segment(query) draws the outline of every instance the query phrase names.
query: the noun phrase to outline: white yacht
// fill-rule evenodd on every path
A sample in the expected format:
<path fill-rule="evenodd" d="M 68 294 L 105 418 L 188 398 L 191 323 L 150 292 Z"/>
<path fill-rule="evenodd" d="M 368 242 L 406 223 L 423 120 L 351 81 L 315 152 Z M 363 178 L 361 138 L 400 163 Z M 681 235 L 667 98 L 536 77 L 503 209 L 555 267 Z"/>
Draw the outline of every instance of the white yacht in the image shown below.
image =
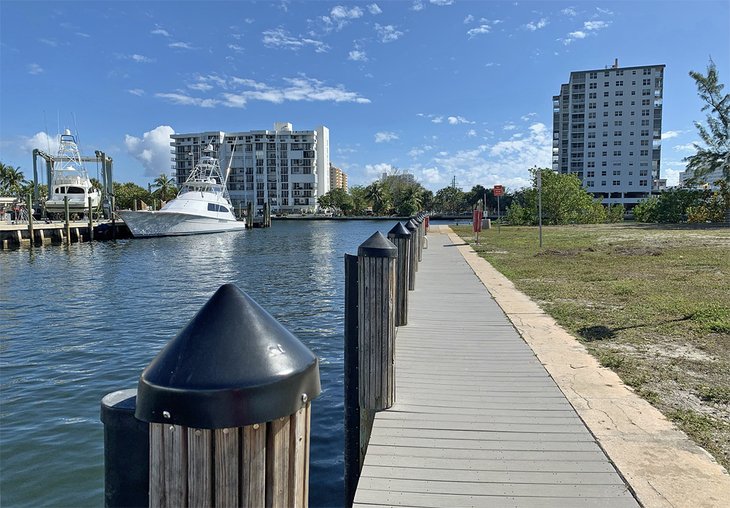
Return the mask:
<path fill-rule="evenodd" d="M 101 199 L 101 194 L 99 190 L 93 187 L 86 170 L 81 159 L 76 140 L 68 128 L 60 137 L 60 144 L 57 156 L 54 159 L 49 186 L 49 196 L 45 203 L 46 210 L 53 213 L 64 212 L 65 208 L 64 197 L 68 198 L 70 212 L 80 212 L 88 210 L 90 197 L 93 210 L 97 208 Z"/>
<path fill-rule="evenodd" d="M 151 237 L 187 235 L 241 230 L 245 229 L 245 223 L 236 219 L 226 188 L 227 178 L 221 174 L 220 165 L 212 145 L 208 145 L 203 151 L 203 155 L 180 190 L 176 198 L 167 203 L 158 211 L 118 211 L 134 237 Z"/>

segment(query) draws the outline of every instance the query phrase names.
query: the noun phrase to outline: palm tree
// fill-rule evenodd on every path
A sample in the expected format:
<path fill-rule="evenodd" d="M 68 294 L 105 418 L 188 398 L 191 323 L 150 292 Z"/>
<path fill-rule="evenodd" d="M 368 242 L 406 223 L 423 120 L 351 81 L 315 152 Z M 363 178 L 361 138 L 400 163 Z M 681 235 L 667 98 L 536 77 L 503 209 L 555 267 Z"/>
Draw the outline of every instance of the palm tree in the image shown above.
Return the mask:
<path fill-rule="evenodd" d="M 0 193 L 6 194 L 17 197 L 20 195 L 23 186 L 26 182 L 23 174 L 20 170 L 20 168 L 15 168 L 12 166 L 0 163 Z"/>
<path fill-rule="evenodd" d="M 366 188 L 366 197 L 372 204 L 374 214 L 381 214 L 387 211 L 388 205 L 388 197 L 382 184 L 380 181 L 375 181 Z"/>
<path fill-rule="evenodd" d="M 156 189 L 153 194 L 160 200 L 165 201 L 175 197 L 177 190 L 174 179 L 163 173 L 154 180 L 153 185 Z"/>

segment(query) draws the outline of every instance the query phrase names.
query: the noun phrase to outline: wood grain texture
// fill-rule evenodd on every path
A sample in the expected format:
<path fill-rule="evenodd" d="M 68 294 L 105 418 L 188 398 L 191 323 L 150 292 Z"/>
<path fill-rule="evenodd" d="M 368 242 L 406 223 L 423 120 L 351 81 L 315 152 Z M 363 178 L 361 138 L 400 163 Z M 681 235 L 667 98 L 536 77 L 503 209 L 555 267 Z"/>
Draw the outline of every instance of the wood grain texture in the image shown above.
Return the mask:
<path fill-rule="evenodd" d="M 240 479 L 239 468 L 239 460 L 241 441 L 240 436 L 243 429 L 237 428 L 214 429 L 214 465 L 215 475 L 213 484 L 214 494 L 214 506 L 221 508 L 235 507 L 239 506 L 239 483 Z"/>

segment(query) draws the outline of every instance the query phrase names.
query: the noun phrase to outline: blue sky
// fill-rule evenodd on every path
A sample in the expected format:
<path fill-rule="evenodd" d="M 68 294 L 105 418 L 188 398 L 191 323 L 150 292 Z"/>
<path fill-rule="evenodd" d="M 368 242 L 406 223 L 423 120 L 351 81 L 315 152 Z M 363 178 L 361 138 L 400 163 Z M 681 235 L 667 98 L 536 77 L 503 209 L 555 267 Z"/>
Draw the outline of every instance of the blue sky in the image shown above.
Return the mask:
<path fill-rule="evenodd" d="M 665 64 L 662 175 L 673 185 L 697 135 L 692 121 L 705 119 L 689 70 L 705 71 L 710 55 L 718 67 L 721 81 L 730 85 L 730 5 L 729 1 L 519 2 L 436 0 L 357 2 L 204 2 L 194 1 L 130 2 L 0 1 L 0 160 L 32 175 L 32 148 L 52 149 L 60 125 L 78 132 L 83 154 L 102 149 L 114 158 L 115 180 L 146 184 L 162 172 L 170 173 L 169 133 L 271 129 L 276 121 L 290 121 L 296 129 L 330 128 L 332 162 L 348 173 L 351 185 L 368 183 L 391 168 L 412 172 L 423 185 L 435 191 L 451 183 L 453 176 L 464 191 L 476 184 L 502 184 L 513 190 L 526 184 L 530 166 L 549 166 L 552 131 L 552 98 L 574 70 L 601 69 L 619 59 L 620 66 Z M 87 167 L 93 177 L 98 170 L 93 165 Z"/>

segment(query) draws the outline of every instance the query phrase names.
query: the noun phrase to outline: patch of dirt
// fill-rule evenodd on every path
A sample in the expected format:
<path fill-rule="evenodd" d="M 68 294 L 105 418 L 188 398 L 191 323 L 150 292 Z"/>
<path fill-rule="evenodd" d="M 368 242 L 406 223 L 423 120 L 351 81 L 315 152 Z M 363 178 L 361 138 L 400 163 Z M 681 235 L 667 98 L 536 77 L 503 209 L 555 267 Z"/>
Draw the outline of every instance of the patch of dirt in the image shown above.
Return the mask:
<path fill-rule="evenodd" d="M 700 362 L 716 362 L 718 359 L 695 347 L 689 344 L 683 344 L 666 343 L 662 344 L 643 344 L 639 346 L 635 346 L 630 344 L 615 344 L 614 347 L 630 354 L 640 356 L 644 358 L 655 358 L 660 357 L 670 359 L 681 359 Z"/>
<path fill-rule="evenodd" d="M 658 248 L 654 247 L 642 246 L 637 247 L 621 246 L 615 246 L 613 249 L 613 253 L 618 255 L 635 256 L 658 256 L 662 254 L 662 250 Z"/>
<path fill-rule="evenodd" d="M 534 255 L 537 257 L 544 256 L 570 256 L 570 257 L 579 255 L 585 252 L 595 252 L 595 248 L 589 247 L 587 248 L 579 248 L 560 250 L 562 249 L 546 249 Z"/>

